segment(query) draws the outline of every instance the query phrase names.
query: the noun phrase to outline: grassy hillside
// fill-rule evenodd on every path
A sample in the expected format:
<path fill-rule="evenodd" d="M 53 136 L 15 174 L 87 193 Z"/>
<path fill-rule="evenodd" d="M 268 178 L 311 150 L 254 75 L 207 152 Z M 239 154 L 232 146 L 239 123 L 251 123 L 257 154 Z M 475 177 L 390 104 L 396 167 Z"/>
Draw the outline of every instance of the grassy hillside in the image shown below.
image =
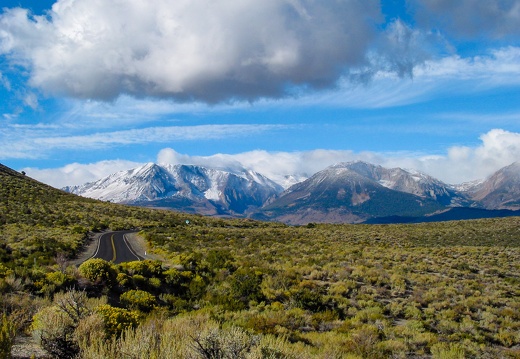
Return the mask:
<path fill-rule="evenodd" d="M 4 166 L 0 165 L 0 256 L 4 264 L 23 265 L 34 264 L 35 260 L 40 264 L 48 263 L 56 254 L 61 253 L 68 257 L 72 257 L 82 248 L 88 232 L 106 229 L 126 229 L 138 227 L 169 226 L 185 220 L 186 216 L 181 216 L 173 212 L 145 210 L 141 208 L 125 206 L 102 202 L 84 198 L 69 194 L 36 181 Z"/>
<path fill-rule="evenodd" d="M 0 171 L 1 196 L 0 227 L 0 298 L 6 321 L 0 323 L 0 338 L 10 338 L 10 328 L 34 335 L 45 349 L 56 357 L 65 358 L 78 354 L 83 358 L 144 357 L 171 358 L 520 358 L 520 217 L 406 225 L 310 225 L 297 227 L 245 220 L 226 220 L 116 205 L 79 198 L 56 190 L 2 167 Z M 71 256 L 80 249 L 87 231 L 108 227 L 113 229 L 140 227 L 142 236 L 168 262 L 146 261 L 116 265 L 100 260 L 91 260 L 78 267 L 68 266 L 61 253 Z M 8 345 L 0 339 L 0 356 Z"/>

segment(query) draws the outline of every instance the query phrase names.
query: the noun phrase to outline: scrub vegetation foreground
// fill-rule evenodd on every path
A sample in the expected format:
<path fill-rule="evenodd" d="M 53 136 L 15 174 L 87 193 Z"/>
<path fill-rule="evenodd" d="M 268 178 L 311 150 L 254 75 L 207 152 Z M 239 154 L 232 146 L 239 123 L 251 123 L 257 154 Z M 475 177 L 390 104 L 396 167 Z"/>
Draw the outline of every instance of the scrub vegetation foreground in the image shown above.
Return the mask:
<path fill-rule="evenodd" d="M 0 358 L 8 358 L 12 352 L 15 337 L 32 336 L 51 357 L 60 358 L 429 358 L 520 358 L 520 218 L 511 218 L 409 225 L 337 225 L 313 224 L 297 227 L 245 220 L 226 220 L 110 204 L 76 197 L 48 187 L 0 166 Z M 95 230 L 139 228 L 151 251 L 164 261 L 150 260 L 115 264 L 98 259 L 88 260 L 78 267 L 69 264 L 88 242 L 88 233 Z"/>

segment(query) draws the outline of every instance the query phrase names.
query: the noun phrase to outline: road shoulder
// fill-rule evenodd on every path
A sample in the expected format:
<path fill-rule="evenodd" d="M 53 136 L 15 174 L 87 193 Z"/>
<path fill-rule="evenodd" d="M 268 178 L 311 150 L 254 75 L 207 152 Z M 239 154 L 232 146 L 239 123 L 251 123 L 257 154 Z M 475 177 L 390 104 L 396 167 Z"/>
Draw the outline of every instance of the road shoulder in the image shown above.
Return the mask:
<path fill-rule="evenodd" d="M 126 237 L 132 248 L 138 255 L 145 259 L 158 260 L 164 261 L 164 259 L 157 255 L 152 253 L 148 244 L 144 238 L 137 233 L 139 232 L 134 232 L 132 233 L 126 233 Z"/>
<path fill-rule="evenodd" d="M 93 256 L 97 250 L 99 238 L 104 234 L 109 231 L 105 231 L 103 232 L 89 232 L 88 235 L 87 243 L 85 246 L 84 250 L 79 253 L 76 259 L 71 260 L 70 263 L 74 265 L 78 266 L 85 261 Z"/>

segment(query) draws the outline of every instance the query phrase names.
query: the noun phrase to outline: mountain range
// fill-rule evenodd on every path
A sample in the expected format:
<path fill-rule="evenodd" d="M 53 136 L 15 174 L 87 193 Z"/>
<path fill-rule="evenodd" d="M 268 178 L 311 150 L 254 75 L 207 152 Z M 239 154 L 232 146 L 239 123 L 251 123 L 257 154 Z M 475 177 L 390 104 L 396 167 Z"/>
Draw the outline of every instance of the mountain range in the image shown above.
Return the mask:
<path fill-rule="evenodd" d="M 189 165 L 160 165 L 152 163 L 133 169 L 116 173 L 97 181 L 78 186 L 64 188 L 67 192 L 107 201 L 143 206 L 166 208 L 199 214 L 245 217 L 263 220 L 279 221 L 291 224 L 304 224 L 312 222 L 343 223 L 380 223 L 413 222 L 520 215 L 520 183 L 520 163 L 514 163 L 498 171 L 485 180 L 452 186 L 419 171 L 384 167 L 359 161 L 333 165 L 288 188 L 258 173 L 245 169 L 220 169 Z"/>
<path fill-rule="evenodd" d="M 271 198 L 283 191 L 282 187 L 271 180 L 257 173 L 246 169 L 236 170 L 222 170 L 190 165 L 159 165 L 150 163 L 143 166 L 126 171 L 119 172 L 94 182 L 78 186 L 64 188 L 65 191 L 87 197 L 113 202 L 144 206 L 176 209 L 186 212 L 208 215 L 221 215 L 242 216 L 254 209 L 259 208 Z"/>

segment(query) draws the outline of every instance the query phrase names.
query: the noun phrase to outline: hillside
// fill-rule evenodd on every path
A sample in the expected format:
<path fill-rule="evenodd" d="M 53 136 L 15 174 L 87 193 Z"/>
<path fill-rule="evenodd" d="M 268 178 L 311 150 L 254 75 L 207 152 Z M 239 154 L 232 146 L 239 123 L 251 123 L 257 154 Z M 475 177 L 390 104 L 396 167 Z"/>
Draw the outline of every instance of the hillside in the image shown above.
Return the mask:
<path fill-rule="evenodd" d="M 185 221 L 188 216 L 169 211 L 151 210 L 103 202 L 85 198 L 64 192 L 39 182 L 0 164 L 0 237 L 2 241 L 0 245 L 0 255 L 4 264 L 25 265 L 36 263 L 47 264 L 59 253 L 72 258 L 81 250 L 87 239 L 88 232 L 110 228 L 114 230 L 118 229 L 156 226 L 160 224 L 168 226 Z M 189 217 L 194 223 L 196 218 Z"/>
<path fill-rule="evenodd" d="M 520 356 L 520 217 L 401 225 L 341 225 L 308 223 L 305 227 L 238 219 L 219 219 L 125 206 L 81 198 L 51 188 L 4 167 L 0 167 L 2 198 L 0 297 L 8 323 L 21 334 L 29 331 L 54 358 L 68 358 L 78 354 L 80 358 L 120 357 L 201 358 L 212 348 L 224 357 L 249 358 L 315 358 L 334 357 L 367 358 L 512 358 Z M 114 264 L 100 260 L 87 261 L 79 267 L 67 265 L 57 254 L 63 252 L 72 255 L 79 250 L 87 230 L 105 227 L 118 228 L 141 226 L 141 234 L 155 252 L 165 258 L 167 262 L 145 261 Z"/>

